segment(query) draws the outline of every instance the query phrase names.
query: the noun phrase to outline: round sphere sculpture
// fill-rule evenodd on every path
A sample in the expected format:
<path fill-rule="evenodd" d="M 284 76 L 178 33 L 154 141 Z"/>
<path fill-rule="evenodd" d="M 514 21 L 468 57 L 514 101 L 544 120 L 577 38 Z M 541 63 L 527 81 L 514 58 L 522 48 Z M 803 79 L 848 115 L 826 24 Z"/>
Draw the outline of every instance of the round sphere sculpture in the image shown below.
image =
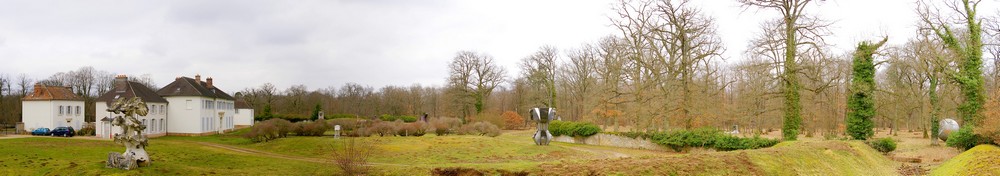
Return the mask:
<path fill-rule="evenodd" d="M 957 121 L 953 120 L 955 119 L 944 119 L 940 121 L 939 122 L 939 126 L 938 137 L 943 141 L 947 141 L 948 137 L 950 134 L 958 131 L 960 127 Z"/>

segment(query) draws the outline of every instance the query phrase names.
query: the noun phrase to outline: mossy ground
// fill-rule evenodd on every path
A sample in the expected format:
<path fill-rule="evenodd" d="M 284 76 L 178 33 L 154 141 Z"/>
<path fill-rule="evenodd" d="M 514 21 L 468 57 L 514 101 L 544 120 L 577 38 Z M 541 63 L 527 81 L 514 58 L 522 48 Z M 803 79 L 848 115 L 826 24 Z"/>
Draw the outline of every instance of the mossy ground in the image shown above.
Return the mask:
<path fill-rule="evenodd" d="M 544 164 L 539 168 L 546 168 L 541 175 L 554 174 L 587 175 L 593 174 L 604 175 L 750 175 L 897 175 L 894 162 L 887 159 L 879 153 L 859 141 L 801 141 L 783 142 L 774 147 L 764 149 L 724 152 L 711 152 L 687 154 L 652 158 L 606 159 L 599 162 L 567 162 L 552 164 Z"/>
<path fill-rule="evenodd" d="M 992 145 L 980 145 L 961 153 L 961 154 L 947 161 L 932 171 L 930 175 L 1000 175 L 1000 147 Z"/>

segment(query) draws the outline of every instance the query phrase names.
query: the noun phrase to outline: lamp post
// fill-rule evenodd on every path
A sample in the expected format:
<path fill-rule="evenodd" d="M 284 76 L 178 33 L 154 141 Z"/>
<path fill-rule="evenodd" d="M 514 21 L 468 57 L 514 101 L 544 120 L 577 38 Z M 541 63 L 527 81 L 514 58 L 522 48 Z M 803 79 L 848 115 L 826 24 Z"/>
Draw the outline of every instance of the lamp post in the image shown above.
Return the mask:
<path fill-rule="evenodd" d="M 225 112 L 223 111 L 219 111 L 221 112 L 218 112 L 219 117 L 218 130 L 218 134 L 222 134 L 223 132 L 222 123 Z"/>

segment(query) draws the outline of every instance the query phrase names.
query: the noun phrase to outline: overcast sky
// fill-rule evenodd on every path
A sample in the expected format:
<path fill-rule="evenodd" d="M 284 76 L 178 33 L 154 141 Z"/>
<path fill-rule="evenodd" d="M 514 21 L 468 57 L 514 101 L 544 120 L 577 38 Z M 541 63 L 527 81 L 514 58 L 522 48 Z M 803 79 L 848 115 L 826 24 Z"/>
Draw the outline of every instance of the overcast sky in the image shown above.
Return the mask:
<path fill-rule="evenodd" d="M 564 51 L 617 33 L 608 20 L 614 0 L 577 0 L 413 1 L 409 0 L 387 1 L 252 1 L 244 0 L 222 1 L 46 1 L 0 1 L 0 73 L 12 75 L 24 73 L 36 79 L 44 79 L 57 72 L 71 71 L 86 65 L 115 73 L 135 75 L 151 74 L 158 86 L 166 85 L 176 77 L 200 74 L 204 77 L 213 77 L 216 85 L 230 93 L 269 82 L 281 89 L 302 83 L 310 89 L 337 87 L 349 82 L 378 87 L 389 85 L 444 85 L 448 63 L 459 50 L 470 50 L 492 54 L 512 77 L 519 72 L 517 63 L 543 45 L 552 45 Z M 884 35 L 890 36 L 890 44 L 901 44 L 914 35 L 916 20 L 913 0 L 828 0 L 818 2 L 810 12 L 835 23 L 827 40 L 837 53 L 845 52 L 861 40 L 874 40 Z M 773 10 L 743 9 L 731 0 L 694 0 L 693 4 L 717 21 L 719 34 L 727 49 L 725 56 L 729 63 L 739 60 L 750 38 L 760 31 L 760 22 L 778 16 Z M 983 0 L 980 15 L 997 15 L 997 0 Z"/>

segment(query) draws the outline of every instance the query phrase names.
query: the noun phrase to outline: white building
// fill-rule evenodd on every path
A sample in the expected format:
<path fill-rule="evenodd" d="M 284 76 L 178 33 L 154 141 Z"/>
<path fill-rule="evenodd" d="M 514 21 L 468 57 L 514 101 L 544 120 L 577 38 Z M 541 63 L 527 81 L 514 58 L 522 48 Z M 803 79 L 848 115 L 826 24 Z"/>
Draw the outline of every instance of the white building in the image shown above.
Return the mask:
<path fill-rule="evenodd" d="M 236 114 L 234 123 L 236 128 L 242 128 L 252 126 L 254 122 L 254 111 L 253 107 L 246 102 L 238 99 L 235 103 L 235 112 Z"/>
<path fill-rule="evenodd" d="M 33 91 L 22 99 L 23 124 L 27 130 L 31 131 L 37 128 L 47 128 L 51 129 L 68 126 L 72 127 L 76 130 L 80 129 L 84 123 L 84 100 L 75 94 L 70 87 L 52 86 L 39 84 L 35 84 Z"/>
<path fill-rule="evenodd" d="M 111 126 L 110 121 L 118 115 L 105 111 L 111 102 L 118 98 L 141 97 L 149 107 L 149 113 L 145 116 L 136 117 L 147 126 L 144 132 L 149 137 L 155 137 L 168 135 L 177 136 L 197 136 L 215 134 L 233 130 L 237 123 L 236 105 L 234 98 L 213 85 L 212 77 L 201 82 L 201 75 L 196 75 L 194 79 L 186 77 L 179 77 L 173 82 L 154 92 L 140 83 L 129 81 L 125 75 L 118 75 L 115 80 L 114 89 L 96 99 L 97 104 L 95 105 L 97 112 L 96 135 L 103 138 L 110 138 L 119 133 L 121 128 Z M 238 123 L 252 125 L 253 121 L 253 110 L 241 109 L 239 115 L 251 117 L 249 123 L 241 121 Z"/>
<path fill-rule="evenodd" d="M 122 115 L 112 113 L 107 111 L 108 106 L 115 100 L 119 98 L 125 98 L 140 97 L 147 105 L 149 110 L 147 116 L 138 116 L 137 119 L 147 127 L 143 132 L 148 137 L 157 137 L 167 135 L 167 127 L 168 115 L 166 109 L 168 105 L 168 101 L 161 97 L 141 83 L 129 81 L 126 75 L 118 75 L 115 79 L 113 89 L 97 98 L 95 101 L 95 117 L 100 120 L 95 123 L 95 135 L 102 138 L 111 138 L 115 135 L 121 133 L 120 128 L 114 127 L 110 124 L 111 119 Z"/>
<path fill-rule="evenodd" d="M 234 98 L 213 85 L 213 79 L 210 77 L 203 82 L 200 75 L 196 75 L 194 79 L 186 77 L 179 77 L 173 82 L 160 89 L 157 94 L 167 100 L 169 105 L 166 109 L 169 116 L 167 123 L 167 131 L 168 135 L 188 136 L 196 136 L 214 134 L 234 129 L 235 125 L 235 107 Z"/>

